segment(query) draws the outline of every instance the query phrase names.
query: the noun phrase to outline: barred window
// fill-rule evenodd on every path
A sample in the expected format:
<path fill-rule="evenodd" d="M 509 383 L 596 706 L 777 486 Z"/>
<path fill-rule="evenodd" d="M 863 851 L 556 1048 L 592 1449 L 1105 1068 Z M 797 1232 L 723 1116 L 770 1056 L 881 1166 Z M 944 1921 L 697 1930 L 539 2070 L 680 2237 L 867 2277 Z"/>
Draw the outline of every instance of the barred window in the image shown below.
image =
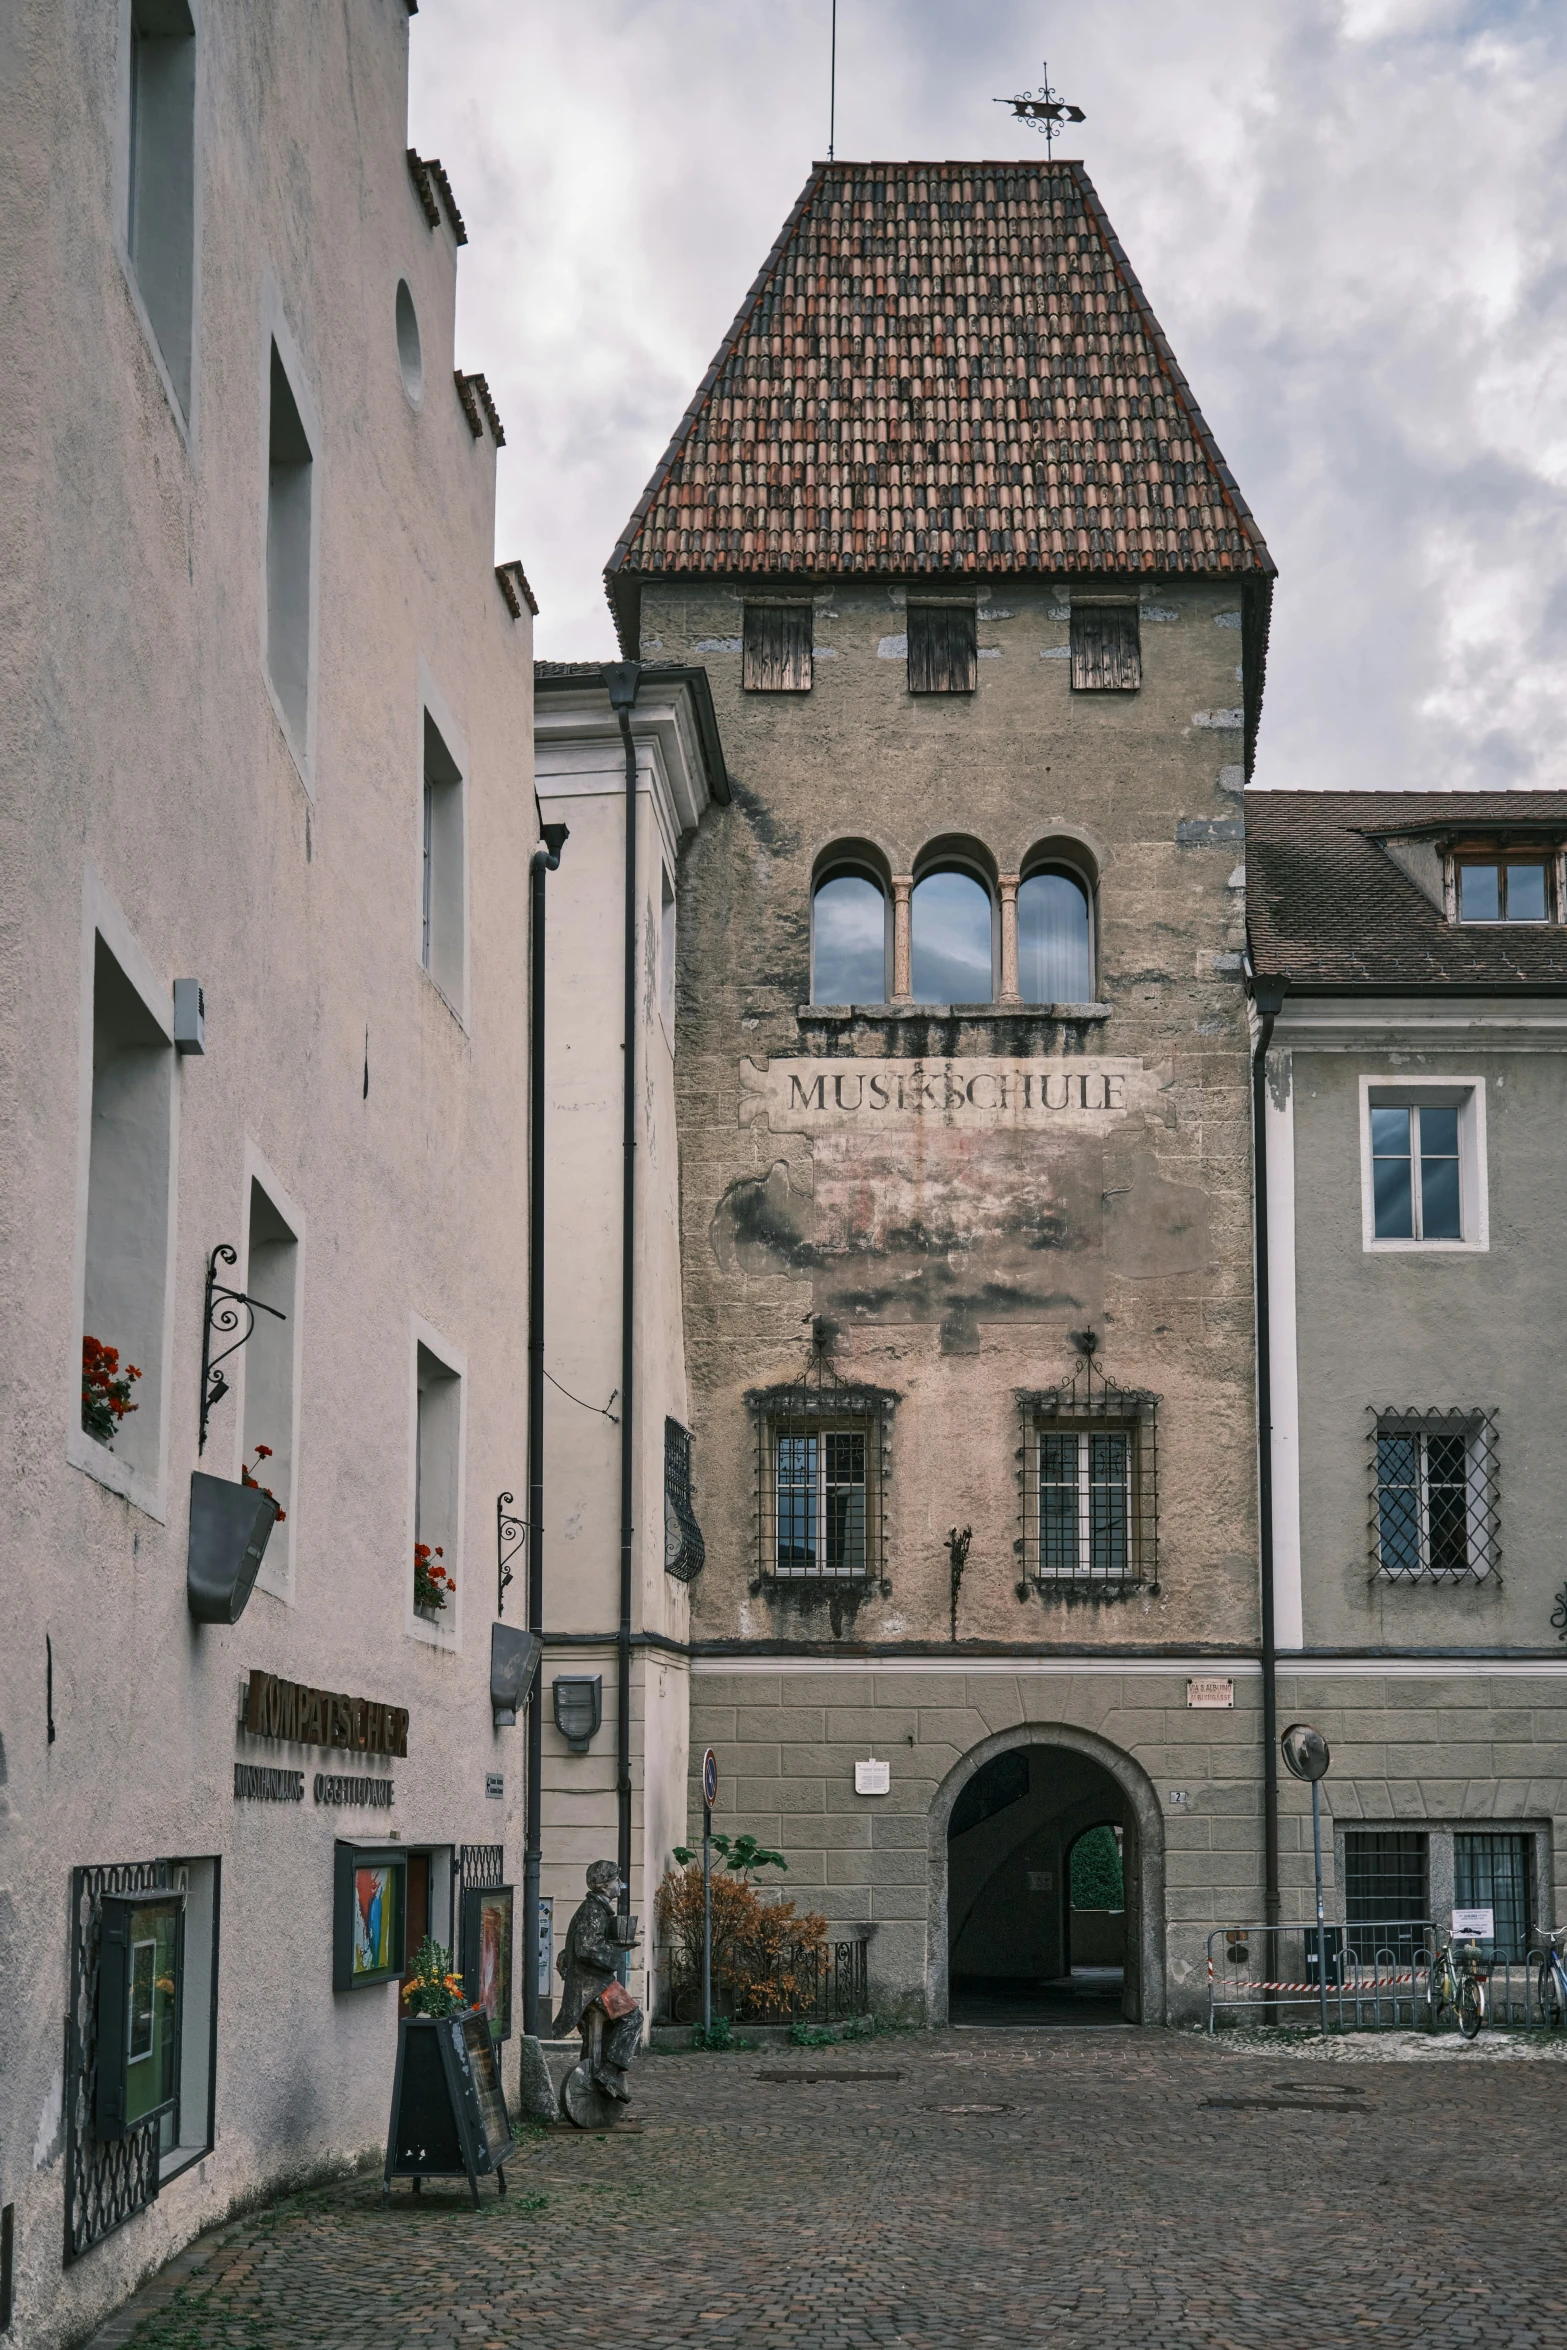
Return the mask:
<path fill-rule="evenodd" d="M 759 692 L 806 692 L 813 684 L 813 606 L 809 603 L 746 603 L 743 615 L 742 683 L 745 690 Z"/>
<path fill-rule="evenodd" d="M 1388 1579 L 1481 1579 L 1499 1570 L 1499 1530 L 1495 1470 L 1495 1423 L 1491 1415 L 1481 1412 L 1382 1412 L 1375 1413 L 1372 1435 L 1374 1470 L 1372 1552 L 1374 1572 Z"/>
<path fill-rule="evenodd" d="M 1373 1964 L 1380 1952 L 1393 1951 L 1400 1965 L 1413 1966 L 1413 1951 L 1424 1943 L 1423 1927 L 1429 1916 L 1428 1836 L 1424 1831 L 1348 1830 L 1344 1836 L 1345 1914 L 1348 1940 L 1361 1966 Z"/>
<path fill-rule="evenodd" d="M 907 682 L 910 693 L 973 693 L 977 688 L 977 618 L 974 604 L 910 601 L 907 606 Z"/>
<path fill-rule="evenodd" d="M 1019 1591 L 1071 1582 L 1098 1586 L 1157 1585 L 1157 1396 L 1123 1389 L 1103 1377 L 1094 1360 L 1096 1342 L 1088 1331 L 1077 1377 L 1068 1386 L 1018 1397 L 1022 1423 L 1021 1463 L 1024 1578 Z"/>
<path fill-rule="evenodd" d="M 1524 1961 L 1532 1940 L 1530 1887 L 1532 1839 L 1524 1833 L 1462 1832 L 1454 1836 L 1454 1897 L 1455 1907 L 1489 1909 L 1493 1912 L 1494 1954 L 1498 1960 Z"/>
<path fill-rule="evenodd" d="M 690 1583 L 705 1564 L 705 1542 L 694 1513 L 691 1491 L 691 1434 L 673 1418 L 665 1418 L 665 1569 L 678 1580 Z"/>
<path fill-rule="evenodd" d="M 749 1397 L 758 1422 L 758 1569 L 764 1579 L 878 1580 L 883 1574 L 883 1501 L 887 1431 L 894 1398 L 884 1391 L 839 1380 L 829 1363 L 824 1339 L 814 1341 L 810 1368 L 800 1382 Z"/>
<path fill-rule="evenodd" d="M 1139 609 L 1134 605 L 1073 605 L 1070 620 L 1071 684 L 1075 691 L 1126 691 L 1140 688 L 1141 678 Z"/>

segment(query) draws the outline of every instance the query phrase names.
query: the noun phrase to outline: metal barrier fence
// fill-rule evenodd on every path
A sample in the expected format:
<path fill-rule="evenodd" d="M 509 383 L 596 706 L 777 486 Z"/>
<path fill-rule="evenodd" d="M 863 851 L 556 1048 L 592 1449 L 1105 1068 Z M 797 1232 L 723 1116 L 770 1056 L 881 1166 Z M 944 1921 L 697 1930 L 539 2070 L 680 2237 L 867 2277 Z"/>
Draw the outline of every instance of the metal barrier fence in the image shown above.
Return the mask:
<path fill-rule="evenodd" d="M 771 1977 L 747 1977 L 738 1996 L 730 1986 L 716 1948 L 714 1964 L 714 2012 L 743 2023 L 831 2023 L 859 2017 L 869 2013 L 868 1940 L 856 1937 L 778 1953 Z M 671 1984 L 670 2013 L 676 2022 L 701 2021 L 701 1983 L 682 1975 Z"/>
<path fill-rule="evenodd" d="M 1431 1997 L 1431 1966 L 1442 1941 L 1432 1920 L 1386 1921 L 1368 1929 L 1337 1923 L 1326 1926 L 1327 2010 L 1330 2029 L 1439 2028 Z M 1207 1936 L 1208 2030 L 1214 2032 L 1220 2014 L 1231 2013 L 1250 2021 L 1285 2021 L 1299 2025 L 1319 2022 L 1322 2010 L 1317 1927 L 1296 1925 L 1221 1927 Z M 1545 1952 L 1532 1947 L 1523 1960 L 1486 1960 L 1483 1967 L 1489 1983 L 1488 2020 L 1493 2025 L 1519 2029 L 1548 2029 L 1552 2020 L 1539 1995 Z M 1456 2030 L 1456 2019 L 1449 2013 L 1442 2022 Z M 1271 1932 L 1273 1963 L 1268 1967 Z"/>

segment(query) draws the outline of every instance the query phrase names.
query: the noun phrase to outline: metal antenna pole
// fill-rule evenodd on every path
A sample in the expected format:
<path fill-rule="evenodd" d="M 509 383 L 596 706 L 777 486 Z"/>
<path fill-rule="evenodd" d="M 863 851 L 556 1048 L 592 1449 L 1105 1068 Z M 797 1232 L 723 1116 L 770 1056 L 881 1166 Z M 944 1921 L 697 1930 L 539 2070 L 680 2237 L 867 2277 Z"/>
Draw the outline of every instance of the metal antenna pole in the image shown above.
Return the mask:
<path fill-rule="evenodd" d="M 836 31 L 837 0 L 831 0 L 830 87 L 830 109 L 828 155 L 829 162 L 834 161 L 835 141 Z"/>

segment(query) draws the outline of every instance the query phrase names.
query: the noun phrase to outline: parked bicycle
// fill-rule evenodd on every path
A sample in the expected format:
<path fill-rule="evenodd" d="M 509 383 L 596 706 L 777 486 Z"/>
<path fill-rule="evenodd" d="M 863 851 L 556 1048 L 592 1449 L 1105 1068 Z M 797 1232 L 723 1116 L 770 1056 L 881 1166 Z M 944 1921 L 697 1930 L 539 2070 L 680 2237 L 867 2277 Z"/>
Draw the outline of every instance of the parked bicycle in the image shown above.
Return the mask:
<path fill-rule="evenodd" d="M 1462 2036 L 1473 2041 L 1487 2020 L 1488 1996 L 1488 1977 L 1480 1943 L 1471 1936 L 1454 1936 L 1432 1957 L 1429 1980 L 1430 2022 L 1434 2030 L 1448 2011 L 1455 2011 Z"/>
<path fill-rule="evenodd" d="M 1542 2024 L 1548 2030 L 1559 2029 L 1567 2018 L 1567 1967 L 1564 1962 L 1561 1944 L 1567 1936 L 1567 1926 L 1548 1935 L 1540 1960 L 1537 1982 Z"/>

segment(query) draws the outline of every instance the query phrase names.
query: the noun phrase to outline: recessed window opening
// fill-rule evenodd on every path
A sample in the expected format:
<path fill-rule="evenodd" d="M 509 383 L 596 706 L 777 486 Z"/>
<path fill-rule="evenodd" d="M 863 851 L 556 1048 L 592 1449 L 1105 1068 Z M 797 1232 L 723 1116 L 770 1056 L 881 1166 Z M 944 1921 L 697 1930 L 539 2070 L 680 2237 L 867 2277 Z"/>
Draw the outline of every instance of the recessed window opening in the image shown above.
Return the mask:
<path fill-rule="evenodd" d="M 421 404 L 423 383 L 422 346 L 415 305 L 406 280 L 399 280 L 395 300 L 395 330 L 400 371 L 406 395 L 415 409 Z"/>
<path fill-rule="evenodd" d="M 248 1258 L 245 1285 L 248 1294 L 286 1318 L 259 1313 L 244 1352 L 243 1456 L 246 1476 L 271 1493 L 286 1516 L 269 1543 L 258 1582 L 279 1597 L 287 1595 L 294 1515 L 294 1456 L 296 1328 L 299 1246 L 296 1234 L 258 1181 L 251 1181 Z"/>
<path fill-rule="evenodd" d="M 907 688 L 912 694 L 971 693 L 977 691 L 977 618 L 974 603 L 945 603 L 911 600 L 906 607 L 907 637 Z"/>
<path fill-rule="evenodd" d="M 863 1430 L 824 1429 L 778 1437 L 775 1453 L 777 1488 L 777 1572 L 781 1575 L 829 1575 L 862 1576 L 866 1573 L 867 1499 L 867 1440 Z"/>
<path fill-rule="evenodd" d="M 1375 1235 L 1378 1239 L 1458 1240 L 1463 1236 L 1458 1107 L 1427 1104 L 1408 1106 L 1371 1106 Z"/>
<path fill-rule="evenodd" d="M 1089 1432 L 1046 1430 L 1040 1434 L 1040 1573 L 1044 1576 L 1089 1576 L 1124 1580 L 1131 1568 L 1132 1473 L 1132 1432 L 1111 1430 Z"/>
<path fill-rule="evenodd" d="M 993 906 L 990 891 L 972 872 L 951 866 L 931 872 L 917 882 L 911 896 L 912 995 L 918 1003 L 990 1003 L 994 987 Z"/>
<path fill-rule="evenodd" d="M 271 681 L 298 751 L 303 755 L 308 745 L 310 666 L 313 454 L 276 342 L 271 345 L 267 543 L 268 622 L 267 651 Z"/>
<path fill-rule="evenodd" d="M 812 903 L 812 1001 L 819 1004 L 884 1003 L 889 997 L 887 899 L 879 880 L 865 871 L 839 870 L 817 884 Z"/>
<path fill-rule="evenodd" d="M 1024 1581 L 1017 1596 L 1027 1598 L 1029 1579 L 1044 1589 L 1067 1582 L 1106 1587 L 1145 1582 L 1157 1588 L 1158 1469 L 1157 1396 L 1101 1381 L 1092 1362 L 1070 1386 L 1018 1398 L 1022 1417 L 1021 1484 Z"/>
<path fill-rule="evenodd" d="M 165 2184 L 212 2149 L 214 2110 L 213 2040 L 215 2028 L 218 1943 L 220 1863 L 216 1858 L 171 1864 L 171 1877 L 184 1885 L 185 1897 L 181 1920 L 173 2100 L 160 2119 L 159 2137 L 160 2186 Z"/>
<path fill-rule="evenodd" d="M 1070 621 L 1071 684 L 1074 691 L 1133 691 L 1141 686 L 1140 615 L 1134 604 L 1073 604 Z"/>
<path fill-rule="evenodd" d="M 1077 875 L 1059 868 L 1031 873 L 1019 887 L 1017 902 L 1019 986 L 1022 1001 L 1033 1004 L 1093 1002 L 1093 987 L 1089 893 Z"/>
<path fill-rule="evenodd" d="M 1467 923 L 1544 923 L 1551 920 L 1550 888 L 1547 867 L 1543 860 L 1460 860 L 1457 866 L 1459 921 Z"/>
<path fill-rule="evenodd" d="M 1404 1413 L 1375 1414 L 1375 1571 L 1384 1578 L 1482 1579 L 1496 1568 L 1499 1553 L 1494 1424 L 1487 1413 Z"/>
<path fill-rule="evenodd" d="M 743 615 L 742 685 L 745 690 L 755 692 L 809 692 L 813 682 L 813 606 L 807 601 L 784 603 L 745 603 Z"/>
<path fill-rule="evenodd" d="M 127 250 L 141 298 L 181 410 L 190 413 L 194 256 L 196 43 L 194 26 L 186 0 L 132 0 L 130 30 L 130 115 Z"/>
<path fill-rule="evenodd" d="M 1345 1914 L 1347 1937 L 1359 1966 L 1371 1966 L 1382 1953 L 1410 1967 L 1414 1948 L 1423 1942 L 1421 1927 L 1429 1919 L 1428 1838 L 1424 1832 L 1351 1830 L 1345 1833 Z"/>
<path fill-rule="evenodd" d="M 427 1347 L 419 1343 L 416 1352 L 416 1418 L 414 1607 L 419 1617 L 446 1630 L 455 1627 L 461 1414 L 461 1379 Z"/>
<path fill-rule="evenodd" d="M 170 1180 L 173 1048 L 101 936 L 96 938 L 93 995 L 93 1068 L 82 1337 L 84 1368 L 82 1420 L 83 1430 L 141 1476 L 155 1481 L 160 1463 L 160 1413 Z"/>
<path fill-rule="evenodd" d="M 660 1012 L 672 1045 L 674 1036 L 676 997 L 676 894 L 667 869 L 661 867 L 659 992 Z"/>
<path fill-rule="evenodd" d="M 432 717 L 426 711 L 424 725 L 422 912 L 422 963 L 455 1010 L 462 1008 L 464 969 L 464 840 L 465 817 L 463 777 Z"/>

